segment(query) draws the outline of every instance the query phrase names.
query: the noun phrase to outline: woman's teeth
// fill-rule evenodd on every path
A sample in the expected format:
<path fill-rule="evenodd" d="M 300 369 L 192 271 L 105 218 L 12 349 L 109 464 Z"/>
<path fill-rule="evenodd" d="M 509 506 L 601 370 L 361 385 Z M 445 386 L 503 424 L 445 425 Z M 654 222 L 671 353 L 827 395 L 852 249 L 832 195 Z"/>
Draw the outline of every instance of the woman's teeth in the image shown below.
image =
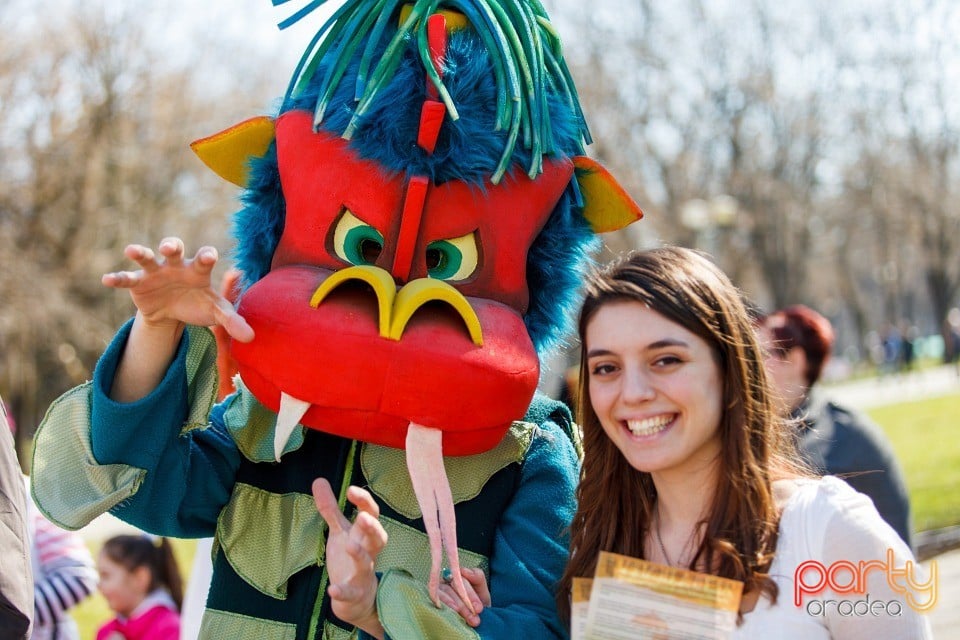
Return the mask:
<path fill-rule="evenodd" d="M 673 420 L 674 416 L 666 414 L 640 420 L 627 420 L 627 426 L 633 435 L 638 436 L 647 436 L 652 435 L 661 431 Z"/>

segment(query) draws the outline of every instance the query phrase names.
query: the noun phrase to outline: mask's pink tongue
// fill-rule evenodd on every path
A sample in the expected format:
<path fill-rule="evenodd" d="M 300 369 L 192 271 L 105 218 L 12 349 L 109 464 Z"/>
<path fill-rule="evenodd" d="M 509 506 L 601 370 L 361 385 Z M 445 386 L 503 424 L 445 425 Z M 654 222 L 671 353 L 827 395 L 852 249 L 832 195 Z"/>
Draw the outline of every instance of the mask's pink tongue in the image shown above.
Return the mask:
<path fill-rule="evenodd" d="M 428 590 L 431 598 L 439 609 L 440 605 L 438 593 L 442 556 L 446 552 L 451 574 L 450 585 L 466 605 L 471 613 L 475 613 L 472 603 L 466 592 L 460 570 L 456 531 L 456 521 L 452 496 L 443 462 L 442 449 L 442 431 L 410 423 L 407 432 L 405 449 L 409 474 L 423 517 L 430 544 L 431 556 L 431 568 L 428 584 Z"/>

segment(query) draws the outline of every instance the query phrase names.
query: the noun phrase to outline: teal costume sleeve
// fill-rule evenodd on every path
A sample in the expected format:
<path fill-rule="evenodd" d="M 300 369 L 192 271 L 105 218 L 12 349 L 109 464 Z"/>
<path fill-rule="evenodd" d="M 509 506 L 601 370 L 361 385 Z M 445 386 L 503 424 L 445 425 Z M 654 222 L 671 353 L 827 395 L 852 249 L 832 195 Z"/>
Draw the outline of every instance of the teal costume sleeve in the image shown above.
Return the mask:
<path fill-rule="evenodd" d="M 145 470 L 142 482 L 134 495 L 110 510 L 113 514 L 135 526 L 157 534 L 178 537 L 213 536 L 218 514 L 229 499 L 239 461 L 239 452 L 221 423 L 222 408 L 218 406 L 207 416 L 214 404 L 216 383 L 198 384 L 197 377 L 214 375 L 216 353 L 212 337 L 206 329 L 190 328 L 185 332 L 175 358 L 158 387 L 146 397 L 131 403 L 117 403 L 108 396 L 132 323 L 122 328 L 99 361 L 94 374 L 92 397 L 91 444 L 94 457 L 101 465 L 124 464 Z"/>
<path fill-rule="evenodd" d="M 535 440 L 524 464 L 520 488 L 504 515 L 498 531 L 491 563 L 490 589 L 493 606 L 481 613 L 481 624 L 478 629 L 482 638 L 567 638 L 567 630 L 559 618 L 555 602 L 556 585 L 562 574 L 568 558 L 568 528 L 576 509 L 575 490 L 578 479 L 579 464 L 571 442 L 558 426 L 548 422 L 542 425 L 543 431 Z"/>
<path fill-rule="evenodd" d="M 579 462 L 570 439 L 555 423 L 547 421 L 541 424 L 526 455 L 517 489 L 496 530 L 493 551 L 490 558 L 490 588 L 492 605 L 482 610 L 480 627 L 473 631 L 462 622 L 450 625 L 447 608 L 437 610 L 428 602 L 413 603 L 423 586 L 407 584 L 415 579 L 401 572 L 388 572 L 382 577 L 377 596 L 379 617 L 390 638 L 416 637 L 443 630 L 456 634 L 443 637 L 472 637 L 492 640 L 520 638 L 567 638 L 569 633 L 558 617 L 555 601 L 555 590 L 568 558 L 568 542 L 567 529 L 575 511 L 575 489 L 578 476 Z"/>

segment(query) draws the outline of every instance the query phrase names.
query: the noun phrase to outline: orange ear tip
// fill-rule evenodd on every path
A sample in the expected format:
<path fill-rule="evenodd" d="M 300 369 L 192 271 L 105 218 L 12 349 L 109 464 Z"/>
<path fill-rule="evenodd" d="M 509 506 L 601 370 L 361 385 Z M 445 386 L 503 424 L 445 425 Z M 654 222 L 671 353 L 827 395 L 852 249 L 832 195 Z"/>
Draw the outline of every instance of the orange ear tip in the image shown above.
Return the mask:
<path fill-rule="evenodd" d="M 271 132 L 273 131 L 272 119 L 266 116 L 256 116 L 247 119 L 217 133 L 196 140 L 190 143 L 190 148 L 196 148 L 216 143 L 223 140 L 231 138 L 237 135 L 241 135 L 252 130 L 262 130 L 268 125 Z"/>

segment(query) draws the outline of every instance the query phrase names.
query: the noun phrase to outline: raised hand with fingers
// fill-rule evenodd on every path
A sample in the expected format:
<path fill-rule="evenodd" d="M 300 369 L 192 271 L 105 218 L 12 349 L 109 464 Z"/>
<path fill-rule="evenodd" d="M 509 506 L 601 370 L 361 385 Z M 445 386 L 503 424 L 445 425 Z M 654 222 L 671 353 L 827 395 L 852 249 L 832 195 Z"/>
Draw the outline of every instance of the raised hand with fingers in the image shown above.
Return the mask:
<path fill-rule="evenodd" d="M 344 516 L 328 482 L 324 479 L 316 479 L 313 484 L 312 489 L 317 509 L 329 527 L 326 543 L 326 567 L 329 578 L 328 592 L 334 614 L 340 619 L 353 625 L 378 638 L 383 638 L 385 633 L 377 614 L 376 600 L 378 581 L 374 568 L 376 559 L 387 543 L 387 533 L 379 521 L 379 508 L 369 491 L 354 486 L 348 487 L 347 498 L 358 510 L 353 524 Z"/>
<path fill-rule="evenodd" d="M 200 247 L 193 258 L 184 258 L 184 243 L 178 238 L 165 238 L 158 246 L 159 257 L 148 247 L 135 244 L 126 247 L 124 254 L 140 266 L 139 270 L 108 273 L 102 277 L 102 283 L 108 287 L 128 289 L 144 324 L 150 327 L 179 327 L 183 324 L 202 326 L 221 325 L 232 338 L 246 343 L 253 339 L 253 331 L 244 319 L 236 312 L 232 303 L 217 292 L 211 285 L 211 273 L 218 260 L 218 250 L 209 246 Z"/>

